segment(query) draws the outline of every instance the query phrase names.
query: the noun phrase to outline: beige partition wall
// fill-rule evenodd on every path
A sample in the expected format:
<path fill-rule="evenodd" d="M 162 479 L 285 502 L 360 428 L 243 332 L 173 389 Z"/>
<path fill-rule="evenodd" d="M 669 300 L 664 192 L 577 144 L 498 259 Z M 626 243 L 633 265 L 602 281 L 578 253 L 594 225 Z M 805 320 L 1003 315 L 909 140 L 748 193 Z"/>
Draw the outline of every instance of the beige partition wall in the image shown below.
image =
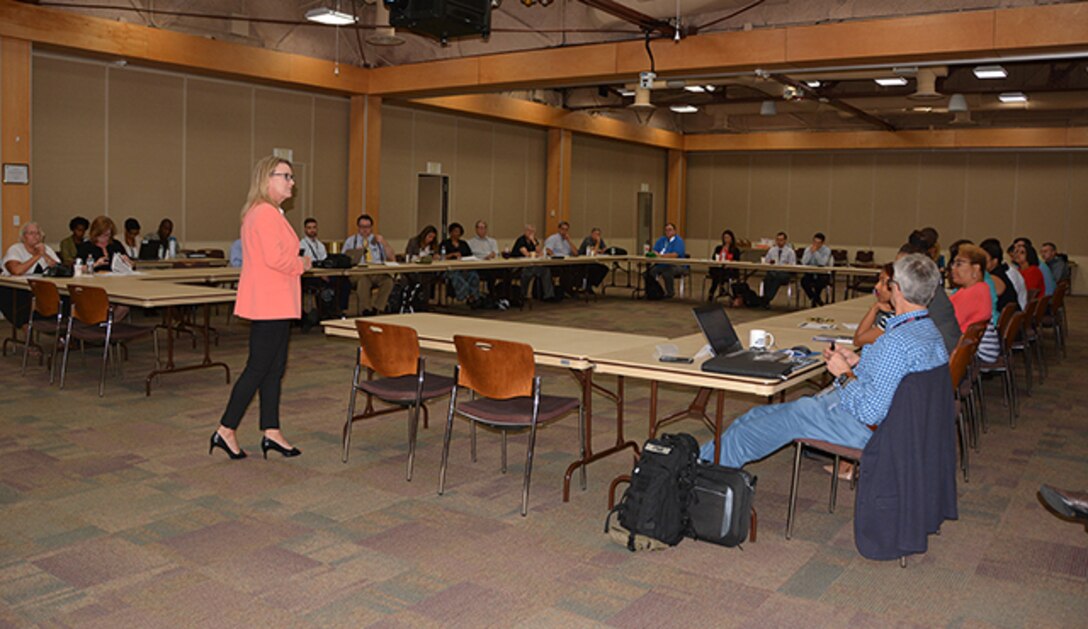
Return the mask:
<path fill-rule="evenodd" d="M 690 154 L 688 174 L 688 239 L 699 239 L 702 247 L 712 246 L 723 228 L 731 228 L 742 238 L 772 237 L 778 230 L 786 230 L 794 243 L 806 243 L 815 231 L 826 232 L 831 246 L 853 249 L 899 247 L 913 228 L 930 225 L 938 229 L 945 244 L 964 237 L 976 241 L 993 236 L 1007 242 L 1014 236 L 1028 236 L 1037 243 L 1052 240 L 1071 255 L 1088 255 L 1088 152 L 1064 151 L 999 151 L 887 152 L 755 153 Z"/>
<path fill-rule="evenodd" d="M 572 232 L 578 242 L 594 227 L 601 227 L 606 243 L 630 248 L 635 246 L 637 215 L 637 195 L 644 186 L 653 196 L 655 232 L 663 227 L 665 220 L 667 161 L 667 151 L 623 142 L 575 134 L 573 144 L 570 213 Z"/>
<path fill-rule="evenodd" d="M 546 166 L 546 133 L 544 129 L 394 106 L 382 103 L 381 177 L 381 231 L 399 247 L 424 226 L 416 224 L 417 176 L 427 172 L 428 164 L 439 165 L 441 173 L 449 176 L 449 221 L 462 223 L 470 237 L 476 220 L 488 220 L 491 235 L 502 245 L 511 245 L 527 221 L 541 227 L 544 217 Z"/>
<path fill-rule="evenodd" d="M 324 236 L 340 236 L 346 209 L 349 105 L 346 99 L 64 57 L 36 55 L 33 62 L 33 164 L 35 176 L 31 213 L 45 228 L 52 243 L 67 235 L 68 219 L 77 214 L 90 218 L 105 213 L 120 225 L 127 217 L 137 217 L 146 233 L 155 230 L 160 219 L 167 216 L 175 221 L 175 232 L 185 245 L 226 244 L 237 238 L 239 213 L 246 196 L 253 162 L 276 149 L 290 150 L 297 178 L 295 198 L 285 204 L 289 218 L 300 231 L 303 218 L 313 216 L 327 226 Z"/>

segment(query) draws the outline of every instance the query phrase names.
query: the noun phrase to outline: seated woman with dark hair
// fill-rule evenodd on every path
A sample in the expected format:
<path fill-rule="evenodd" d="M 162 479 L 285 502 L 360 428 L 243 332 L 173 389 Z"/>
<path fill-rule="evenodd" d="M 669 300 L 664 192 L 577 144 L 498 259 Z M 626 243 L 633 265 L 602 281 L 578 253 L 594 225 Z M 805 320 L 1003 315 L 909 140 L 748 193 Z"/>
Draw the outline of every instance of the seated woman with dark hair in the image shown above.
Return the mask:
<path fill-rule="evenodd" d="M 995 320 L 1008 303 L 1014 304 L 1017 310 L 1020 309 L 1017 289 L 1008 274 L 1006 265 L 1002 263 L 1003 253 L 1000 241 L 994 238 L 989 238 L 981 242 L 979 247 L 987 253 L 989 259 L 987 271 L 993 280 L 993 287 L 997 296 L 994 316 Z"/>
<path fill-rule="evenodd" d="M 894 264 L 886 263 L 881 270 L 878 281 L 874 289 L 875 302 L 859 323 L 854 335 L 853 344 L 859 348 L 872 343 L 883 334 L 887 320 L 895 315 L 894 307 L 892 303 L 889 282 L 894 279 Z"/>
<path fill-rule="evenodd" d="M 708 272 L 712 282 L 706 301 L 713 301 L 718 297 L 730 294 L 730 289 L 732 282 L 738 280 L 739 274 L 737 270 L 724 267 L 712 266 Z M 736 244 L 735 234 L 731 230 L 727 229 L 721 233 L 721 243 L 714 248 L 712 259 L 716 261 L 736 261 L 740 259 L 740 251 Z"/>
<path fill-rule="evenodd" d="M 480 295 L 480 277 L 476 270 L 447 271 L 447 281 L 454 291 L 454 295 L 457 300 L 466 302 L 469 306 L 475 306 Z M 454 222 L 448 226 L 449 237 L 440 244 L 439 249 L 448 260 L 459 260 L 473 255 L 471 249 L 466 241 L 462 239 L 464 231 L 461 224 Z"/>
<path fill-rule="evenodd" d="M 1014 247 L 1012 255 L 1014 261 L 1018 266 L 1028 291 L 1037 291 L 1037 295 L 1041 296 L 1045 294 L 1045 281 L 1039 266 L 1039 257 L 1031 243 L 1017 242 Z"/>

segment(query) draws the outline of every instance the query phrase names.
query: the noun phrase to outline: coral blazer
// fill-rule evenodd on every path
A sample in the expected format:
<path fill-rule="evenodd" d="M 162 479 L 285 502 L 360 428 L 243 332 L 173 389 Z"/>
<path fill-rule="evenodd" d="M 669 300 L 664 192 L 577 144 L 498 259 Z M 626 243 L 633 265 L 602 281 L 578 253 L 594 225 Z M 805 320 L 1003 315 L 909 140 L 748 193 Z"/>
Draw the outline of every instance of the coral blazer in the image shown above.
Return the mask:
<path fill-rule="evenodd" d="M 237 316 L 252 320 L 298 319 L 301 311 L 301 283 L 299 278 L 304 272 L 303 259 L 299 254 L 299 240 L 294 230 L 279 209 L 268 203 L 260 203 L 247 212 L 241 227 L 243 258 L 234 312 Z"/>

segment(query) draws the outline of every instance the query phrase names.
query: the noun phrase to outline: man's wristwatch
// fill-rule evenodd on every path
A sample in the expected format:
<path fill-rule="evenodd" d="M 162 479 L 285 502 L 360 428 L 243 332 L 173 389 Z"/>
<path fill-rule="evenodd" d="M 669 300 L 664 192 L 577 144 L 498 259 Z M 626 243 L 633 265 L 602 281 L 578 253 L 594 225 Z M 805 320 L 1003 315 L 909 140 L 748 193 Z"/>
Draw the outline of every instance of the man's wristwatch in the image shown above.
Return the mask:
<path fill-rule="evenodd" d="M 850 370 L 841 374 L 835 379 L 834 383 L 837 387 L 841 387 L 845 385 L 849 380 L 857 378 L 856 375 Z"/>

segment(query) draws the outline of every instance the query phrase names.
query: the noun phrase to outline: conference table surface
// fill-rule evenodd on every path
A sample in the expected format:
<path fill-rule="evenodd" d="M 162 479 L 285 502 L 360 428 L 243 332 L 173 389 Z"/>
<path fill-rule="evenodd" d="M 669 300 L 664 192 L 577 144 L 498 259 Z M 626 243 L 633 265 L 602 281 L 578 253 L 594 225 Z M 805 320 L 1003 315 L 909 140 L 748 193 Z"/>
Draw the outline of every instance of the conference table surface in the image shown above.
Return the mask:
<path fill-rule="evenodd" d="M 230 370 L 226 363 L 213 361 L 211 357 L 210 340 L 212 330 L 210 324 L 210 308 L 211 304 L 232 303 L 236 296 L 234 290 L 205 286 L 168 282 L 145 281 L 150 275 L 126 275 L 98 274 L 68 278 L 40 278 L 55 284 L 61 294 L 68 294 L 68 286 L 74 285 L 99 287 L 106 291 L 111 303 L 142 308 L 164 308 L 162 327 L 166 329 L 167 351 L 165 365 L 160 369 L 158 365 L 145 377 L 145 392 L 150 395 L 152 382 L 161 375 L 221 366 L 225 372 L 226 382 L 230 383 Z M 175 362 L 174 332 L 187 326 L 184 322 L 174 325 L 176 308 L 192 306 L 203 306 L 203 322 L 201 326 L 203 341 L 203 359 L 200 363 L 178 366 Z M 25 276 L 12 277 L 0 277 L 0 285 L 26 290 L 30 287 Z"/>

